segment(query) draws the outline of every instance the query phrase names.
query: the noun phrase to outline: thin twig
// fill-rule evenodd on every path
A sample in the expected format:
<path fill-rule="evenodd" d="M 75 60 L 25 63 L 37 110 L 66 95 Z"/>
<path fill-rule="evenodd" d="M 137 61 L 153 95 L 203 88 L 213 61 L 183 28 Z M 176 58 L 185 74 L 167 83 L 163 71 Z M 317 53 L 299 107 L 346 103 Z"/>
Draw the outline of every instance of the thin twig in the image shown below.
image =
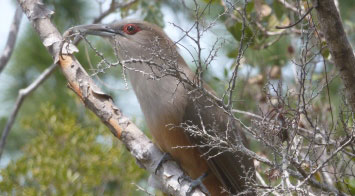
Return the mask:
<path fill-rule="evenodd" d="M 14 123 L 19 110 L 25 98 L 35 90 L 48 78 L 55 69 L 57 64 L 52 64 L 52 65 L 43 71 L 42 74 L 37 77 L 35 81 L 25 88 L 19 90 L 19 94 L 17 98 L 16 102 L 9 118 L 8 119 L 2 134 L 0 142 L 0 161 L 6 143 L 7 137 Z"/>
<path fill-rule="evenodd" d="M 333 151 L 331 155 L 324 160 L 319 166 L 309 173 L 307 177 L 300 183 L 299 183 L 297 187 L 300 187 L 310 179 L 313 175 L 327 164 L 331 159 L 338 154 L 338 152 L 345 148 L 345 147 L 353 142 L 354 142 L 354 134 L 353 132 L 350 138 L 349 138 L 340 146 L 334 151 Z"/>
<path fill-rule="evenodd" d="M 94 19 L 93 23 L 95 24 L 101 22 L 103 18 L 104 18 L 110 14 L 112 13 L 119 8 L 127 8 L 131 6 L 132 5 L 137 2 L 137 0 L 133 0 L 125 3 L 119 4 L 114 1 L 116 0 L 112 0 L 110 6 L 110 8 L 102 13 L 98 17 Z"/>
<path fill-rule="evenodd" d="M 283 4 L 285 8 L 292 10 L 294 12 L 298 12 L 298 9 L 294 6 L 289 3 L 285 0 L 276 0 L 279 2 Z"/>
<path fill-rule="evenodd" d="M 2 54 L 0 58 L 0 74 L 4 68 L 5 67 L 13 52 L 17 37 L 22 17 L 22 10 L 20 6 L 16 9 L 16 11 L 14 17 L 13 22 L 10 27 L 10 29 L 7 42 Z"/>
<path fill-rule="evenodd" d="M 2 134 L 0 142 L 0 161 L 6 144 L 7 137 L 14 123 L 17 116 L 17 114 L 23 102 L 28 95 L 38 88 L 38 86 L 42 84 L 51 74 L 57 65 L 53 64 L 45 70 L 44 71 L 36 80 L 27 87 L 23 89 L 20 89 L 18 95 L 14 108 L 9 118 L 8 119 Z M 10 38 L 11 36 L 12 49 L 15 42 L 19 24 L 22 16 L 22 10 L 20 6 L 19 6 L 16 11 L 14 23 L 13 24 L 10 31 L 9 36 L 8 42 L 10 42 Z M 115 11 L 115 9 L 109 8 L 107 11 L 103 12 L 104 13 L 94 20 L 94 23 L 100 22 L 101 20 L 111 13 Z M 2 66 L 1 62 L 2 64 L 3 57 L 7 50 L 5 48 L 3 56 L 0 59 L 0 71 L 1 73 Z M 115 6 L 117 7 L 128 6 L 135 2 L 136 1 L 131 1 L 133 2 L 130 2 L 120 6 Z M 77 44 L 80 40 L 75 40 L 73 44 Z M 13 37 L 15 33 L 16 34 L 14 39 Z M 8 58 L 5 63 L 6 64 Z M 13 30 L 17 29 L 16 31 Z"/>
<path fill-rule="evenodd" d="M 296 25 L 302 21 L 313 9 L 315 7 L 311 7 L 298 21 L 293 24 L 286 26 L 277 26 L 274 28 L 279 29 L 285 29 L 290 28 Z"/>
<path fill-rule="evenodd" d="M 137 190 L 141 191 L 147 195 L 150 196 L 155 196 L 155 194 L 153 194 L 149 192 L 147 192 L 149 191 L 135 183 L 131 183 L 137 187 Z"/>

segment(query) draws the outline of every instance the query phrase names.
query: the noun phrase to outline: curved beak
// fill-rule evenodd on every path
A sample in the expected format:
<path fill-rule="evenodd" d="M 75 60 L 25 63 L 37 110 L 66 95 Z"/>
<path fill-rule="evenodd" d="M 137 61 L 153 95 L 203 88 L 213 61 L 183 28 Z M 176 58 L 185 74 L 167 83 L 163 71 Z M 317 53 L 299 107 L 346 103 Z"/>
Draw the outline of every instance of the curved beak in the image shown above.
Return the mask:
<path fill-rule="evenodd" d="M 115 35 L 119 35 L 123 36 L 123 34 L 121 31 L 111 28 L 110 25 L 102 24 L 92 24 L 88 25 L 81 25 L 72 27 L 71 30 L 75 32 L 79 32 L 88 35 L 95 35 L 105 37 L 110 37 Z"/>

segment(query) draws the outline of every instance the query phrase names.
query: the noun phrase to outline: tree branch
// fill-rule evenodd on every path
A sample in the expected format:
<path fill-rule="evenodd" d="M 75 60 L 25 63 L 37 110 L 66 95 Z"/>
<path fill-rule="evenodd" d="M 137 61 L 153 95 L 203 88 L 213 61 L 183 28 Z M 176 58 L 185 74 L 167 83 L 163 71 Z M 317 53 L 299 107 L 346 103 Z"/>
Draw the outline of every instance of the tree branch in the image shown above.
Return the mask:
<path fill-rule="evenodd" d="M 56 64 L 52 64 L 51 66 L 44 70 L 40 76 L 32 83 L 27 87 L 19 90 L 19 94 L 15 103 L 14 109 L 11 113 L 10 117 L 8 119 L 2 134 L 0 142 L 0 161 L 6 143 L 7 137 L 9 133 L 16 118 L 18 112 L 25 98 L 35 90 L 36 90 L 39 85 L 41 84 L 49 77 L 56 67 Z"/>
<path fill-rule="evenodd" d="M 95 17 L 93 24 L 98 23 L 104 18 L 119 8 L 127 8 L 131 6 L 132 5 L 137 2 L 137 0 L 133 0 L 125 3 L 119 4 L 116 3 L 115 0 L 112 0 L 110 6 L 110 8 L 101 14 L 96 19 Z"/>
<path fill-rule="evenodd" d="M 124 117 L 118 108 L 114 104 L 110 96 L 103 93 L 90 77 L 75 57 L 71 54 L 60 56 L 62 38 L 56 27 L 50 22 L 50 17 L 53 12 L 49 10 L 38 0 L 18 0 L 22 8 L 40 37 L 43 43 L 54 59 L 60 66 L 64 75 L 68 81 L 70 87 L 79 97 L 84 102 L 85 106 L 95 113 L 111 131 L 116 137 L 122 141 L 141 166 L 151 173 L 155 183 L 165 192 L 172 195 L 185 195 L 190 186 L 191 182 L 187 180 L 179 180 L 184 175 L 183 172 L 175 162 L 171 161 L 166 161 L 154 176 L 155 169 L 163 153 L 135 126 L 128 118 Z M 191 195 L 206 195 L 198 189 L 195 189 Z"/>
<path fill-rule="evenodd" d="M 299 20 L 292 24 L 285 26 L 275 26 L 276 29 L 285 29 L 293 27 L 300 23 L 313 9 L 315 7 L 311 7 Z"/>
<path fill-rule="evenodd" d="M 343 26 L 341 19 L 333 0 L 313 0 L 318 15 L 319 21 L 320 26 L 323 33 L 333 59 L 336 66 L 340 71 L 340 75 L 344 83 L 345 87 L 345 91 L 347 95 L 347 99 L 350 105 L 353 113 L 355 110 L 355 57 L 351 46 L 348 40 L 345 32 Z"/>
<path fill-rule="evenodd" d="M 27 96 L 37 89 L 37 87 L 43 83 L 51 74 L 55 68 L 57 64 L 53 64 L 45 70 L 41 75 L 39 75 L 37 79 L 27 87 L 19 90 L 18 96 L 14 106 L 14 108 L 7 121 L 1 136 L 0 145 L 0 161 L 6 144 L 7 137 L 14 123 L 17 116 L 18 112 L 21 107 L 23 102 Z M 5 53 L 8 54 L 12 53 L 13 46 L 16 41 L 10 41 L 11 36 L 12 37 L 16 34 L 14 38 L 11 38 L 11 40 L 15 40 L 18 30 L 18 27 L 20 23 L 20 19 L 22 18 L 22 10 L 20 5 L 16 11 L 15 18 L 10 31 L 9 38 L 8 42 L 12 43 L 10 48 L 12 50 L 6 50 L 0 59 L 0 63 Z M 115 9 L 125 7 L 132 5 L 133 1 L 127 3 L 120 6 L 111 7 L 95 19 L 92 23 L 97 23 L 99 22 L 111 13 L 115 11 Z M 77 39 L 73 43 L 75 46 L 81 39 Z M 0 73 L 1 71 L 1 63 L 0 65 Z M 15 32 L 14 29 L 17 29 Z M 7 61 L 10 58 L 8 57 Z M 11 51 L 10 53 L 7 51 Z M 5 66 L 6 62 L 4 65 Z"/>
<path fill-rule="evenodd" d="M 11 56 L 15 45 L 18 33 L 20 24 L 22 17 L 22 10 L 19 6 L 16 10 L 14 17 L 13 22 L 10 27 L 10 29 L 7 42 L 2 54 L 0 58 L 0 73 L 2 72 Z"/>

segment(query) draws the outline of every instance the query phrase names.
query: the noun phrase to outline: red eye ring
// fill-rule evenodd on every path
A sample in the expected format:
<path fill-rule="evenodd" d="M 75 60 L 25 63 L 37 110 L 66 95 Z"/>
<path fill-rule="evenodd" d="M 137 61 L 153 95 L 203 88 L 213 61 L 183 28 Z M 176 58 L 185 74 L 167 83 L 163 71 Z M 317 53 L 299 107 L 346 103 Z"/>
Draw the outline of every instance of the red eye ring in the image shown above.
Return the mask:
<path fill-rule="evenodd" d="M 127 24 L 123 26 L 123 32 L 125 32 L 127 34 L 132 35 L 138 32 L 139 30 L 140 32 L 140 28 L 135 24 Z"/>

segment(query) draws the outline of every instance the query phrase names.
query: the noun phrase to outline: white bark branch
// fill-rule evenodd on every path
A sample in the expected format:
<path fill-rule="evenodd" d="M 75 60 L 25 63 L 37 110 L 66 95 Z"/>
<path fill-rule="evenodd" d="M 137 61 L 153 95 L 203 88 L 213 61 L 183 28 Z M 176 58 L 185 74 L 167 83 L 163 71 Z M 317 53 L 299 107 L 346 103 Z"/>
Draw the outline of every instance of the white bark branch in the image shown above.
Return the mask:
<path fill-rule="evenodd" d="M 18 112 L 21 107 L 23 102 L 27 96 L 37 89 L 37 87 L 43 83 L 53 72 L 57 64 L 53 64 L 45 70 L 41 75 L 39 75 L 37 79 L 27 87 L 19 90 L 18 96 L 15 103 L 14 108 L 10 115 L 2 132 L 0 143 L 0 161 L 5 147 L 7 138 L 16 119 Z M 0 71 L 6 64 L 10 57 L 13 50 L 18 31 L 20 22 L 23 14 L 21 6 L 19 6 L 16 11 L 13 24 L 11 25 L 11 29 L 9 35 L 8 42 L 6 46 L 3 54 L 0 58 Z M 113 12 L 118 8 L 127 7 L 133 4 L 136 0 L 123 4 L 114 4 L 114 7 L 110 7 L 109 9 L 104 12 L 93 21 L 93 23 L 97 23 Z M 81 40 L 79 38 L 73 42 L 76 44 Z"/>
<path fill-rule="evenodd" d="M 67 79 L 72 90 L 78 95 L 85 105 L 99 117 L 117 138 L 121 140 L 136 159 L 139 164 L 153 175 L 156 183 L 158 183 L 163 192 L 173 195 L 186 195 L 186 192 L 190 186 L 191 182 L 187 180 L 178 181 L 184 174 L 178 165 L 172 161 L 166 161 L 154 176 L 155 169 L 159 161 L 163 154 L 143 133 L 128 118 L 124 117 L 118 108 L 114 104 L 110 96 L 103 93 L 86 72 L 73 55 L 64 55 L 61 58 L 59 55 L 62 37 L 54 25 L 50 22 L 50 16 L 53 12 L 49 10 L 38 0 L 18 0 L 22 8 L 40 37 L 43 43 L 55 60 L 55 63 L 59 63 L 63 73 Z M 191 195 L 206 195 L 196 188 Z"/>

